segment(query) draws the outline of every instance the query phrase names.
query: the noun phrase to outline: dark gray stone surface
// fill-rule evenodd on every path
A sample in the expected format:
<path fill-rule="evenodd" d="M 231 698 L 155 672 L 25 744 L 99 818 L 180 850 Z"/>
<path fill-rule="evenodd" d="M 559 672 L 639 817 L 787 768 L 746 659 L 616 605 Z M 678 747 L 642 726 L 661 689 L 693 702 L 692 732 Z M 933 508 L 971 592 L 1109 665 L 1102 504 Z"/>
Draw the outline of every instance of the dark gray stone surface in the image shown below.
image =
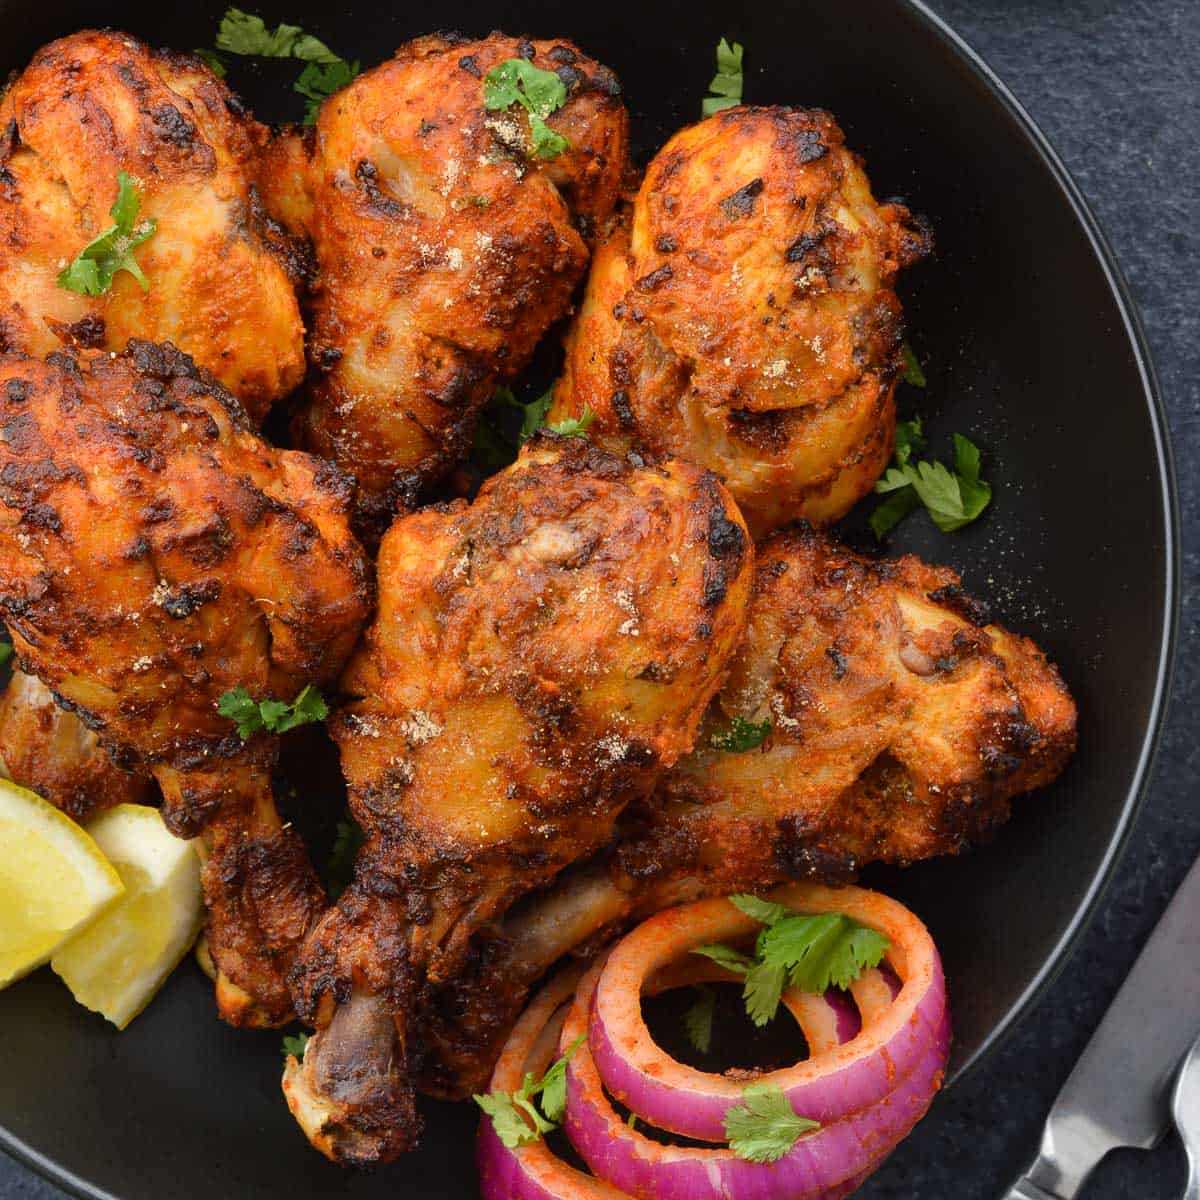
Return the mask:
<path fill-rule="evenodd" d="M 1200 701 L 1200 296 L 1200 9 L 1195 0 L 935 0 L 934 6 L 996 68 L 1055 144 L 1106 228 L 1144 316 L 1168 406 L 1181 484 L 1185 547 L 1180 653 L 1169 725 L 1141 822 L 1096 920 L 1060 980 L 1002 1050 L 942 1102 L 902 1150 L 858 1195 L 876 1200 L 917 1197 L 927 1200 L 991 1200 L 1034 1149 L 1043 1115 L 1172 892 L 1200 847 L 1200 741 L 1195 713 Z M 1173 1141 L 1149 1155 L 1129 1152 L 1113 1155 L 1086 1189 L 1087 1200 L 1174 1200 L 1183 1186 L 1182 1153 Z M 61 1200 L 62 1193 L 0 1155 L 0 1200 Z"/>

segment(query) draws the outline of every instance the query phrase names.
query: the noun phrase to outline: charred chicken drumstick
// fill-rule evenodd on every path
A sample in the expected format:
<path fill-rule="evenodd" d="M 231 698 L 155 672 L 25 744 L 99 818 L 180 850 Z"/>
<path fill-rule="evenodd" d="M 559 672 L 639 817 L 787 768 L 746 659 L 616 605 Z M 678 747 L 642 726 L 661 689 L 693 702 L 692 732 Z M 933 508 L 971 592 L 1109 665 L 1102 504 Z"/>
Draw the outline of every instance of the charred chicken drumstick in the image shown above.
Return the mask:
<path fill-rule="evenodd" d="M 692 746 L 697 726 L 742 634 L 752 573 L 752 547 L 729 495 L 712 474 L 676 461 L 649 468 L 613 457 L 580 439 L 541 434 L 511 467 L 488 481 L 474 503 L 434 507 L 397 520 L 380 546 L 378 614 L 341 683 L 351 701 L 332 720 L 355 815 L 368 834 L 351 887 L 312 935 L 294 975 L 297 1011 L 317 1026 L 301 1064 L 290 1060 L 284 1084 L 290 1105 L 313 1144 L 335 1159 L 363 1162 L 389 1159 L 408 1146 L 417 1131 L 405 1056 L 408 1013 L 419 991 L 455 977 L 473 934 L 567 864 L 607 842 L 620 809 Z"/>
<path fill-rule="evenodd" d="M 313 137 L 285 136 L 273 145 L 261 171 L 268 205 L 292 229 L 310 236 L 318 258 L 309 353 L 317 375 L 295 425 L 300 443 L 356 474 L 368 514 L 381 532 L 406 486 L 432 478 L 466 456 L 476 415 L 499 382 L 520 372 L 548 327 L 564 314 L 589 259 L 584 234 L 611 212 L 627 173 L 627 117 L 614 75 L 564 41 L 527 42 L 495 34 L 479 42 L 434 35 L 414 40 L 324 104 Z M 521 110 L 486 109 L 484 76 L 510 59 L 553 73 L 565 88 L 565 101 L 544 123 L 570 144 L 553 158 L 542 157 L 531 148 L 528 116 Z"/>
<path fill-rule="evenodd" d="M 301 453 L 277 451 L 255 436 L 239 403 L 174 347 L 132 341 L 126 353 L 60 352 L 43 361 L 9 357 L 0 363 L 0 613 L 10 630 L 21 669 L 36 676 L 124 760 L 152 773 L 164 792 L 164 817 L 174 833 L 201 838 L 207 858 L 203 875 L 221 1013 L 234 1024 L 273 1024 L 290 1018 L 286 976 L 296 949 L 325 900 L 298 837 L 276 814 L 270 783 L 276 741 L 263 733 L 244 743 L 216 706 L 222 694 L 242 686 L 254 697 L 290 700 L 306 685 L 331 678 L 347 658 L 368 611 L 366 560 L 348 529 L 349 483 L 333 466 Z"/>
<path fill-rule="evenodd" d="M 632 207 L 632 218 L 617 222 L 595 257 L 583 304 L 568 336 L 566 366 L 556 386 L 551 421 L 594 411 L 593 439 L 618 453 L 629 447 L 684 458 L 714 470 L 725 479 L 756 538 L 798 517 L 821 522 L 836 520 L 870 490 L 892 454 L 895 416 L 893 393 L 901 362 L 902 313 L 893 288 L 899 270 L 928 253 L 930 236 L 902 205 L 875 201 L 861 163 L 828 113 L 815 110 L 737 107 L 678 132 L 652 160 Z"/>
<path fill-rule="evenodd" d="M 223 83 L 197 58 L 149 48 L 128 35 L 112 31 L 84 31 L 42 47 L 0 100 L 0 352 L 42 356 L 64 345 L 121 351 L 130 337 L 173 342 L 235 394 L 257 424 L 271 405 L 298 385 L 304 373 L 303 329 L 293 283 L 298 261 L 292 240 L 267 218 L 253 182 L 256 157 L 268 135 Z M 122 170 L 133 178 L 140 204 L 136 222 L 154 220 L 158 228 L 133 253 L 148 288 L 127 271 L 118 272 L 103 295 L 84 295 L 58 285 L 59 274 L 91 241 L 114 224 L 110 215 Z"/>
<path fill-rule="evenodd" d="M 849 878 L 871 861 L 902 863 L 959 851 L 1006 820 L 1013 797 L 1050 783 L 1062 770 L 1075 747 L 1075 706 L 1056 669 L 1031 641 L 988 622 L 986 607 L 966 596 L 955 573 L 908 556 L 891 562 L 864 560 L 810 529 L 784 530 L 759 546 L 748 628 L 726 683 L 708 711 L 695 750 L 665 774 L 655 795 L 624 810 L 614 843 L 598 861 L 575 868 L 475 941 L 471 963 L 451 988 L 429 994 L 416 1025 L 428 1055 L 423 1086 L 438 1095 L 461 1096 L 479 1089 L 530 984 L 560 956 L 640 915 L 699 896 L 762 889 L 788 877 Z"/>

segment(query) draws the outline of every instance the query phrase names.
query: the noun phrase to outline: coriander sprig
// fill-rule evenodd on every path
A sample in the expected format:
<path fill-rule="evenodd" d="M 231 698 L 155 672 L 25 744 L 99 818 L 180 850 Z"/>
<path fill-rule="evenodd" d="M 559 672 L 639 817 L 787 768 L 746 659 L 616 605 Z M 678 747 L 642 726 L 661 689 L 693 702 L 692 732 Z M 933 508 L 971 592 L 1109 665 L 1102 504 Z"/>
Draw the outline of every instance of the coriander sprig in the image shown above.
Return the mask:
<path fill-rule="evenodd" d="M 505 110 L 515 104 L 525 109 L 529 117 L 531 146 L 534 154 L 541 159 L 553 159 L 571 147 L 568 139 L 546 126 L 545 118 L 562 107 L 567 98 L 566 86 L 556 73 L 538 68 L 523 58 L 511 58 L 491 69 L 484 78 L 484 105 L 490 111 Z"/>
<path fill-rule="evenodd" d="M 821 1128 L 820 1123 L 798 1115 L 779 1086 L 770 1082 L 747 1085 L 742 1094 L 742 1103 L 727 1110 L 723 1121 L 725 1134 L 736 1157 L 755 1163 L 769 1163 L 777 1161 L 789 1152 L 802 1135 Z"/>
<path fill-rule="evenodd" d="M 694 987 L 695 998 L 683 1016 L 684 1029 L 691 1044 L 702 1054 L 707 1054 L 711 1048 L 716 999 L 716 993 L 712 987 L 704 984 L 699 984 Z"/>
<path fill-rule="evenodd" d="M 365 840 L 364 830 L 352 817 L 337 822 L 334 843 L 325 873 L 328 893 L 331 900 L 336 900 L 349 885 L 353 877 L 355 862 Z"/>
<path fill-rule="evenodd" d="M 472 1098 L 491 1119 L 496 1134 L 507 1148 L 512 1149 L 536 1140 L 555 1129 L 562 1118 L 566 1104 L 566 1072 L 568 1063 L 587 1035 L 581 1034 L 568 1048 L 566 1052 L 550 1066 L 540 1079 L 536 1081 L 531 1073 L 526 1073 L 520 1087 L 513 1093 L 493 1092 L 485 1095 L 477 1094 Z M 533 1101 L 540 1096 L 540 1109 Z"/>
<path fill-rule="evenodd" d="M 869 525 L 880 539 L 908 514 L 924 505 L 937 527 L 944 532 L 952 532 L 975 520 L 989 504 L 992 494 L 991 486 L 980 478 L 981 455 L 978 446 L 959 433 L 953 434 L 954 466 L 952 470 L 939 461 L 913 460 L 913 454 L 925 445 L 921 419 L 917 418 L 898 422 L 893 464 L 875 486 L 875 492 L 889 495 L 871 514 Z"/>
<path fill-rule="evenodd" d="M 85 246 L 57 276 L 57 285 L 63 289 L 90 296 L 98 296 L 108 291 L 116 274 L 123 270 L 134 276 L 144 291 L 149 291 L 149 284 L 134 257 L 132 251 L 155 233 L 158 223 L 153 217 L 139 221 L 140 197 L 133 177 L 122 170 L 118 174 L 118 194 L 109 212 L 114 223 Z"/>
<path fill-rule="evenodd" d="M 227 70 L 226 54 L 246 57 L 293 58 L 307 64 L 293 84 L 293 89 L 307 100 L 303 123 L 308 126 L 315 123 L 321 104 L 326 98 L 352 82 L 360 73 L 361 63 L 345 60 L 319 39 L 297 26 L 282 22 L 272 31 L 260 17 L 230 6 L 223 15 L 215 40 L 217 50 L 199 49 L 195 51 L 219 77 L 225 77 Z"/>
<path fill-rule="evenodd" d="M 284 1057 L 294 1056 L 302 1062 L 310 1035 L 304 1031 L 294 1036 L 288 1035 L 283 1037 L 281 1050 Z"/>
<path fill-rule="evenodd" d="M 806 915 L 793 913 L 782 905 L 750 895 L 734 895 L 727 898 L 739 910 L 765 926 L 757 938 L 752 956 L 720 943 L 696 947 L 692 952 L 710 958 L 728 971 L 743 976 L 743 997 L 748 1015 L 757 1026 L 764 1026 L 775 1016 L 785 986 L 820 995 L 831 987 L 847 988 L 864 970 L 878 965 L 890 945 L 888 937 L 840 913 Z"/>
<path fill-rule="evenodd" d="M 240 686 L 222 695 L 217 704 L 219 714 L 235 722 L 239 736 L 244 740 L 263 729 L 275 733 L 283 733 L 304 724 L 323 721 L 328 715 L 328 708 L 319 691 L 311 685 L 306 685 L 291 703 L 270 699 L 255 701 L 245 687 Z"/>
<path fill-rule="evenodd" d="M 730 43 L 722 36 L 716 50 L 717 71 L 709 86 L 710 95 L 702 101 L 702 116 L 707 117 L 719 111 L 741 104 L 743 95 L 743 46 L 736 42 Z"/>
<path fill-rule="evenodd" d="M 741 717 L 734 717 L 726 727 L 711 734 L 709 738 L 709 745 L 716 750 L 728 753 L 743 753 L 758 747 L 772 734 L 772 723 L 769 719 L 759 723 L 749 721 Z"/>

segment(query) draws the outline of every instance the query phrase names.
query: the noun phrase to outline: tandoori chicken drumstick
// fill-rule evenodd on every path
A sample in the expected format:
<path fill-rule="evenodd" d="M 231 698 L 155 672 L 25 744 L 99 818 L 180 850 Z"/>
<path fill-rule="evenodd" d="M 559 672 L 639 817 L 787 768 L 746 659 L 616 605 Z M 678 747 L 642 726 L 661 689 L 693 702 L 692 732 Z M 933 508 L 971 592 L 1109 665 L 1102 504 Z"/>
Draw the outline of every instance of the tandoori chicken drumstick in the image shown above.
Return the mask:
<path fill-rule="evenodd" d="M 164 792 L 164 819 L 182 837 L 202 837 L 210 948 L 218 970 L 218 1007 L 232 1023 L 275 1024 L 291 1016 L 286 976 L 296 949 L 324 906 L 324 897 L 296 832 L 280 822 L 270 789 L 276 739 L 261 733 L 244 741 L 217 708 L 222 696 L 241 687 L 254 699 L 292 700 L 307 684 L 331 679 L 348 656 L 369 608 L 368 566 L 348 526 L 349 482 L 331 465 L 302 453 L 275 450 L 256 436 L 238 402 L 174 347 L 134 341 L 120 356 L 91 351 L 59 352 L 46 359 L 0 359 L 0 611 L 10 630 L 21 669 L 39 679 L 124 759 L 152 773 Z"/>
<path fill-rule="evenodd" d="M 494 34 L 480 42 L 438 35 L 416 39 L 324 103 L 313 135 L 277 138 L 262 167 L 263 188 L 270 209 L 295 230 L 311 237 L 317 259 L 309 353 L 315 374 L 295 425 L 300 443 L 356 474 L 367 518 L 381 533 L 405 488 L 433 478 L 467 455 L 476 416 L 497 385 L 521 371 L 549 326 L 565 314 L 588 261 L 586 235 L 611 212 L 627 174 L 627 117 L 614 75 L 566 41 L 526 41 Z M 488 75 L 503 67 L 512 85 L 494 89 Z M 535 114 L 527 114 L 519 97 L 530 98 Z"/>
<path fill-rule="evenodd" d="M 810 529 L 782 531 L 760 545 L 747 631 L 724 687 L 709 708 L 695 749 L 664 774 L 653 797 L 636 800 L 620 817 L 615 840 L 595 862 L 570 868 L 548 891 L 530 899 L 476 939 L 468 964 L 452 986 L 427 993 L 413 1030 L 425 1056 L 421 1086 L 439 1096 L 460 1097 L 481 1089 L 504 1036 L 523 1005 L 527 990 L 557 959 L 664 907 L 703 896 L 761 890 L 787 878 L 849 879 L 870 862 L 906 863 L 961 850 L 1005 821 L 1014 797 L 1052 782 L 1075 749 L 1076 708 L 1056 669 L 1033 642 L 988 622 L 987 608 L 964 593 L 957 573 L 908 556 L 894 561 L 865 560 Z"/>
<path fill-rule="evenodd" d="M 456 976 L 474 933 L 566 865 L 608 841 L 619 811 L 683 755 L 742 635 L 752 573 L 752 547 L 730 495 L 710 473 L 676 461 L 649 468 L 612 456 L 581 439 L 541 433 L 512 466 L 488 481 L 474 503 L 434 507 L 397 520 L 380 546 L 378 614 L 341 683 L 351 700 L 332 720 L 355 815 L 367 833 L 352 885 L 314 932 L 295 972 L 296 1009 L 317 1027 L 301 1062 L 291 1059 L 284 1084 L 290 1105 L 313 1144 L 335 1159 L 363 1162 L 390 1159 L 410 1144 L 417 1130 L 405 1057 L 408 1014 L 420 991 Z"/>
<path fill-rule="evenodd" d="M 839 518 L 872 487 L 891 456 L 895 425 L 894 390 L 900 367 L 903 320 L 894 286 L 899 270 L 929 252 L 929 231 L 900 204 L 876 202 L 860 159 L 845 146 L 841 130 L 827 112 L 779 107 L 736 107 L 680 131 L 654 156 L 627 218 L 616 222 L 596 254 L 584 301 L 567 339 L 566 367 L 555 388 L 550 421 L 594 412 L 593 438 L 609 448 L 681 457 L 708 467 L 723 476 L 756 537 L 797 518 L 826 522 Z"/>
<path fill-rule="evenodd" d="M 121 351 L 130 337 L 173 342 L 234 393 L 257 424 L 271 405 L 298 385 L 304 373 L 303 328 L 294 288 L 300 268 L 299 246 L 267 217 L 254 183 L 257 157 L 268 133 L 198 57 L 151 49 L 125 33 L 84 30 L 43 47 L 0 99 L 0 352 L 45 355 L 64 345 Z M 119 224 L 117 237 L 89 251 L 100 260 L 130 264 L 107 279 L 90 277 L 75 260 L 88 246 Z M 120 196 L 127 207 L 119 223 L 109 211 Z M 130 181 L 122 193 L 121 173 Z"/>

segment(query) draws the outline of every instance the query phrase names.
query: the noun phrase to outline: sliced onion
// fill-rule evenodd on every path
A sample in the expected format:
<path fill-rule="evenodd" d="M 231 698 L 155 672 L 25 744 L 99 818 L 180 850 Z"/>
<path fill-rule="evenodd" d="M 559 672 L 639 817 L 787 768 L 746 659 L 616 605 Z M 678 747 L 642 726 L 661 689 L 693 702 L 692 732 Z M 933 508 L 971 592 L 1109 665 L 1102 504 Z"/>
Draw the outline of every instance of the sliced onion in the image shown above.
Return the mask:
<path fill-rule="evenodd" d="M 762 1075 L 759 1081 L 780 1087 L 796 1112 L 827 1126 L 879 1104 L 912 1077 L 929 1082 L 945 1061 L 948 1042 L 948 1016 L 944 978 L 936 949 L 923 924 L 903 906 L 879 894 L 854 887 L 836 888 L 797 883 L 774 891 L 770 898 L 799 913 L 842 913 L 886 935 L 892 944 L 885 957 L 890 974 L 901 983 L 895 997 L 885 1004 L 886 972 L 858 987 L 868 1001 L 872 990 L 878 1002 L 857 1035 L 833 1051 L 816 1054 L 797 1065 Z M 725 1112 L 740 1101 L 744 1083 L 672 1060 L 651 1038 L 642 1014 L 641 999 L 647 981 L 703 943 L 732 941 L 756 933 L 761 926 L 722 898 L 664 911 L 642 923 L 615 947 L 600 974 L 590 1020 L 589 1049 L 608 1092 L 656 1128 L 707 1141 L 723 1142 Z"/>
<path fill-rule="evenodd" d="M 482 1117 L 477 1140 L 477 1160 L 481 1192 L 485 1200 L 629 1200 L 624 1194 L 598 1179 L 576 1169 L 555 1156 L 543 1138 L 513 1149 L 506 1147 L 495 1132 L 490 1117 Z M 533 1000 L 515 1026 L 501 1054 L 490 1081 L 490 1090 L 511 1093 L 520 1087 L 526 1071 L 541 1076 L 555 1056 L 559 1030 L 583 968 L 574 968 L 560 973 Z"/>
<path fill-rule="evenodd" d="M 758 1164 L 739 1159 L 732 1150 L 665 1146 L 642 1135 L 622 1121 L 605 1094 L 600 1072 L 587 1044 L 579 1046 L 568 1065 L 567 1134 L 592 1171 L 626 1194 L 644 1200 L 837 1200 L 853 1191 L 923 1116 L 940 1084 L 950 1041 L 949 1015 L 943 1006 L 937 1026 L 930 1029 L 925 1049 L 912 1063 L 908 1075 L 895 1074 L 892 1089 L 869 1108 L 839 1118 L 800 1138 L 783 1158 L 774 1163 Z M 560 1036 L 565 1046 L 590 1026 L 594 1031 L 593 986 L 601 971 L 595 969 L 583 978 Z M 735 1104 L 739 1102 L 744 1083 L 736 1086 Z"/>

